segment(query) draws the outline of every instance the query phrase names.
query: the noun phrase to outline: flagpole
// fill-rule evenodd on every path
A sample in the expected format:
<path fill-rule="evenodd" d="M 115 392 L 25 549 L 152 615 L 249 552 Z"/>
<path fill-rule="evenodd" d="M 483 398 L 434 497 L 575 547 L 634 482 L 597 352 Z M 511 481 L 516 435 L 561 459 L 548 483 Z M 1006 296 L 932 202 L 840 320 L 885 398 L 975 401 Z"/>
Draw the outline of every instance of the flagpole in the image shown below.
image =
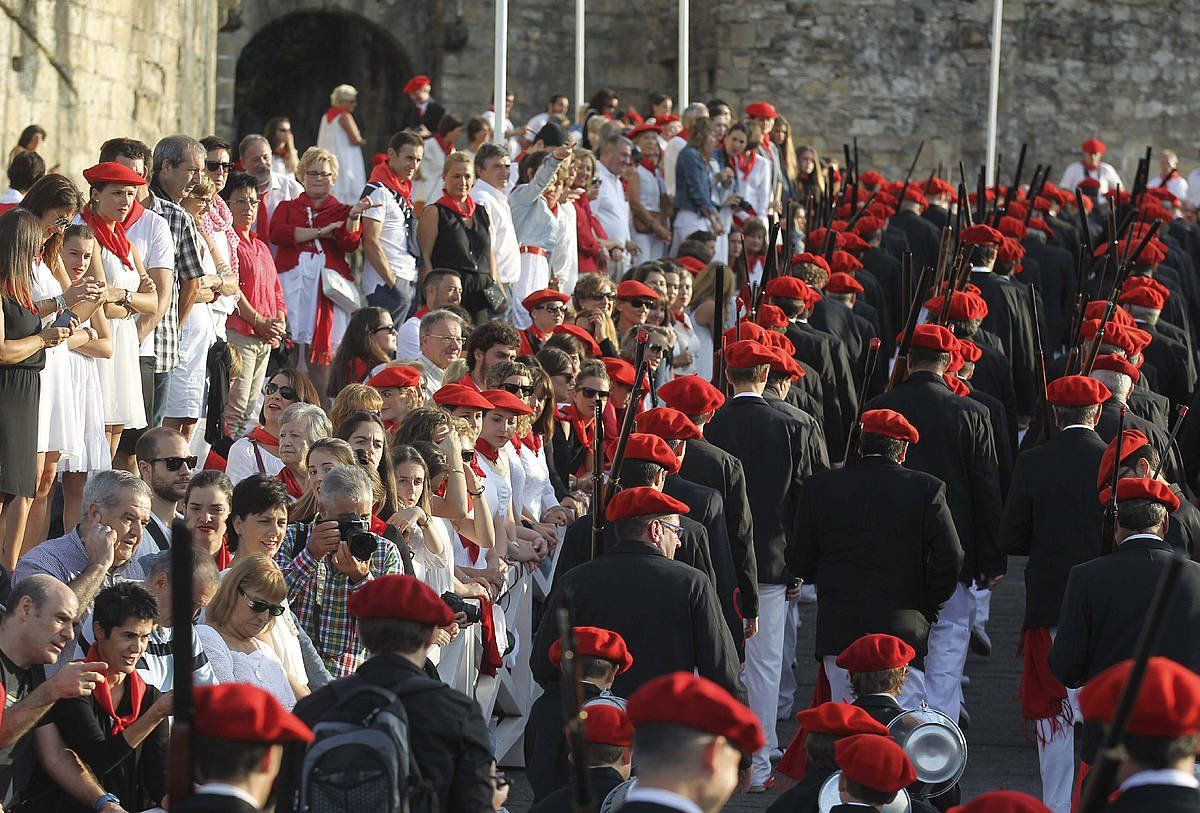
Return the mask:
<path fill-rule="evenodd" d="M 998 102 L 1000 71 L 1000 54 L 1002 35 L 1003 0 L 994 0 L 993 7 L 991 54 L 986 145 L 986 173 L 988 187 L 995 185 L 996 153 L 998 114 Z"/>
<path fill-rule="evenodd" d="M 690 97 L 689 86 L 689 26 L 690 0 L 679 0 L 678 19 L 678 96 L 676 100 L 676 107 L 681 110 L 688 106 Z"/>
<path fill-rule="evenodd" d="M 585 10 L 586 0 L 575 0 L 575 59 L 574 92 L 573 104 L 577 110 L 584 103 L 585 86 L 584 82 L 585 60 Z"/>
<path fill-rule="evenodd" d="M 494 113 L 493 142 L 500 145 L 505 145 L 506 97 L 507 45 L 508 23 L 508 0 L 495 0 L 495 39 L 494 62 L 494 94 L 493 109 Z"/>

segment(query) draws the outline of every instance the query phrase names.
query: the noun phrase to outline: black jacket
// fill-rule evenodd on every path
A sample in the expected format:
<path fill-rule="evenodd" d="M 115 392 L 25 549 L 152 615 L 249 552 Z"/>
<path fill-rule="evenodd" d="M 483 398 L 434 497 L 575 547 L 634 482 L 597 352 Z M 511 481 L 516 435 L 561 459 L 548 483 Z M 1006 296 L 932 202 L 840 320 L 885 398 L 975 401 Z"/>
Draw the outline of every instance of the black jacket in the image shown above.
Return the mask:
<path fill-rule="evenodd" d="M 804 581 L 817 584 L 818 595 L 815 646 L 817 658 L 837 654 L 866 633 L 888 633 L 907 641 L 921 656 L 925 655 L 929 629 L 942 605 L 953 594 L 964 558 L 946 502 L 944 484 L 928 474 L 912 470 L 874 455 L 844 469 L 819 473 L 808 480 L 800 503 L 796 531 L 788 550 L 788 568 Z"/>
<path fill-rule="evenodd" d="M 610 767 L 592 767 L 587 771 L 592 797 L 599 805 L 613 789 L 625 781 L 617 771 Z M 529 813 L 574 813 L 575 808 L 574 803 L 575 785 L 572 783 L 556 790 L 531 808 Z"/>
<path fill-rule="evenodd" d="M 924 266 L 935 267 L 937 259 L 941 234 L 937 226 L 914 212 L 899 211 L 889 219 L 889 226 L 903 231 L 908 239 L 909 247 L 913 255 L 912 263 L 914 278 Z"/>
<path fill-rule="evenodd" d="M 216 794 L 193 794 L 181 803 L 172 805 L 172 811 L 179 811 L 179 813 L 260 813 L 261 808 L 250 804 L 236 797 Z"/>
<path fill-rule="evenodd" d="M 814 768 L 810 762 L 806 767 L 805 774 L 795 785 L 784 792 L 767 808 L 767 813 L 817 813 L 819 793 L 824 783 L 835 771 L 831 769 Z"/>
<path fill-rule="evenodd" d="M 491 806 L 493 790 L 490 775 L 492 752 L 488 730 L 476 701 L 447 685 L 415 694 L 405 707 L 408 716 L 410 743 L 423 778 L 436 788 L 441 810 L 485 810 Z M 390 689 L 425 673 L 398 654 L 374 655 L 363 663 L 353 676 L 338 681 L 360 680 Z M 278 784 L 278 810 L 282 813 L 293 810 L 305 745 L 287 746 Z M 299 701 L 294 708 L 294 714 L 311 727 L 334 706 L 334 689 L 327 685 Z"/>
<path fill-rule="evenodd" d="M 1193 813 L 1200 809 L 1200 790 L 1178 786 L 1162 785 L 1144 785 L 1131 788 L 1121 793 L 1103 809 L 1108 813 L 1178 813 Z"/>
<path fill-rule="evenodd" d="M 830 461 L 821 427 L 813 416 L 786 400 L 778 397 L 778 391 L 770 387 L 764 391 L 763 396 L 769 405 L 786 415 L 800 422 L 806 428 L 802 435 L 806 444 L 806 452 L 802 468 L 802 476 L 806 477 L 817 471 L 822 471 L 830 468 Z"/>
<path fill-rule="evenodd" d="M 1026 417 L 1032 414 L 1040 394 L 1035 378 L 1035 354 L 1032 319 L 1025 288 L 1009 277 L 989 272 L 971 272 L 969 281 L 979 287 L 981 295 L 988 305 L 988 314 L 983 321 L 983 328 L 997 335 L 1010 362 L 1018 412 Z"/>
<path fill-rule="evenodd" d="M 1001 544 L 1006 554 L 1029 556 L 1025 571 L 1026 601 L 1023 628 L 1052 627 L 1058 623 L 1064 588 L 1072 568 L 1099 555 L 1103 510 L 1097 498 L 1096 479 L 1106 444 L 1093 430 L 1074 428 L 1057 432 L 1046 442 L 1022 452 L 1017 458 L 1000 531 Z"/>
<path fill-rule="evenodd" d="M 858 402 L 849 360 L 843 343 L 835 336 L 804 322 L 794 322 L 787 328 L 786 335 L 795 348 L 795 357 L 812 365 L 816 370 L 824 386 L 823 409 L 826 442 L 827 446 L 835 446 L 846 439 L 857 412 Z"/>
<path fill-rule="evenodd" d="M 526 775 L 532 789 L 535 803 L 570 783 L 571 769 L 564 732 L 563 700 L 559 681 L 546 683 L 542 693 L 531 706 L 524 731 L 523 746 L 525 759 Z M 593 683 L 581 681 L 585 703 L 599 696 L 602 690 Z"/>
<path fill-rule="evenodd" d="M 416 130 L 423 125 L 431 134 L 437 132 L 437 127 L 441 120 L 446 114 L 445 108 L 435 100 L 431 98 L 428 102 L 423 115 L 417 106 L 407 99 L 403 103 L 401 124 L 398 129 L 407 129 Z"/>
<path fill-rule="evenodd" d="M 872 694 L 856 698 L 852 705 L 861 708 L 882 725 L 887 726 L 904 711 L 893 696 L 886 694 Z"/>

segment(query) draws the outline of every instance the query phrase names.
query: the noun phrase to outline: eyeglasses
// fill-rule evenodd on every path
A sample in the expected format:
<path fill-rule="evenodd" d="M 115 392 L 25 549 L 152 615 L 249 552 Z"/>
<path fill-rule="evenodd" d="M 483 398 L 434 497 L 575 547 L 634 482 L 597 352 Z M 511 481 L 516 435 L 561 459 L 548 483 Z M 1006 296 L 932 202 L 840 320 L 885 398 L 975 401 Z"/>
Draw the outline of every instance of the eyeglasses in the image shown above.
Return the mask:
<path fill-rule="evenodd" d="M 283 605 L 275 604 L 256 599 L 251 598 L 239 587 L 238 592 L 252 612 L 256 614 L 269 613 L 271 617 L 280 617 L 286 609 Z"/>
<path fill-rule="evenodd" d="M 678 539 L 682 539 L 683 532 L 684 530 L 682 525 L 673 525 L 662 520 L 658 520 L 658 524 L 662 527 L 674 533 Z"/>
<path fill-rule="evenodd" d="M 534 309 L 537 310 L 541 310 L 554 315 L 565 313 L 566 307 L 560 304 L 554 304 L 552 305 L 544 305 Z"/>
<path fill-rule="evenodd" d="M 551 378 L 560 378 L 569 386 L 574 384 L 575 380 L 574 374 L 564 372 L 560 373 L 552 374 Z"/>
<path fill-rule="evenodd" d="M 628 300 L 633 307 L 640 309 L 649 310 L 654 307 L 655 303 L 647 300 Z"/>
<path fill-rule="evenodd" d="M 198 462 L 198 456 L 192 456 L 182 457 L 176 456 L 169 457 L 149 458 L 143 461 L 152 465 L 159 462 L 164 463 L 168 471 L 174 472 L 185 466 L 190 470 L 194 470 Z"/>
<path fill-rule="evenodd" d="M 647 351 L 655 353 L 661 355 L 665 355 L 670 349 L 662 345 L 652 344 L 647 344 Z"/>
<path fill-rule="evenodd" d="M 333 177 L 333 172 L 325 172 L 309 170 L 305 174 L 306 177 L 316 179 L 327 179 Z"/>
<path fill-rule="evenodd" d="M 615 300 L 616 296 L 615 292 L 609 291 L 607 292 L 600 292 L 579 297 L 580 300 L 604 300 L 611 302 Z"/>
<path fill-rule="evenodd" d="M 461 336 L 441 335 L 435 334 L 429 334 L 431 338 L 436 338 L 452 344 L 460 345 L 464 344 L 464 338 Z"/>
<path fill-rule="evenodd" d="M 383 325 L 376 328 L 371 333 L 389 332 L 387 333 L 395 334 L 397 333 L 397 329 L 394 324 L 389 325 Z"/>
<path fill-rule="evenodd" d="M 232 162 L 224 162 L 213 160 L 205 160 L 205 166 L 206 170 L 212 172 L 220 171 L 229 172 L 233 166 Z"/>
<path fill-rule="evenodd" d="M 610 395 L 610 392 L 605 390 L 600 390 L 589 387 L 581 387 L 576 390 L 591 400 L 599 396 L 602 399 L 608 399 Z"/>
<path fill-rule="evenodd" d="M 295 401 L 299 400 L 297 391 L 293 387 L 285 385 L 283 386 L 270 382 L 263 386 L 262 393 L 266 396 L 270 396 L 277 393 L 286 400 Z"/>
<path fill-rule="evenodd" d="M 501 389 L 512 394 L 524 397 L 529 397 L 533 395 L 537 388 L 533 385 L 527 386 L 505 383 L 500 385 Z"/>

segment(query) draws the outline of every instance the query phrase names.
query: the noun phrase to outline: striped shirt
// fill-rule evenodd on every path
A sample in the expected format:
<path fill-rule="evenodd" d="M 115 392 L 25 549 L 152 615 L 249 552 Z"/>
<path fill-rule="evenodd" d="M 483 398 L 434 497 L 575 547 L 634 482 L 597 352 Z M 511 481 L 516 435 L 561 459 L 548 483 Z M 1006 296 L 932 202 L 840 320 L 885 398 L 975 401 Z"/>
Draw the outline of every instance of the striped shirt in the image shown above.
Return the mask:
<path fill-rule="evenodd" d="M 146 651 L 138 661 L 135 668 L 144 681 L 165 693 L 173 689 L 174 661 L 172 654 L 173 628 L 155 625 L 151 633 Z M 201 641 L 193 629 L 192 641 L 193 669 L 193 681 L 195 685 L 214 685 L 219 682 L 209 662 Z M 94 640 L 93 617 L 89 612 L 82 625 L 75 659 L 85 659 Z"/>
<path fill-rule="evenodd" d="M 193 218 L 179 205 L 169 200 L 156 182 L 151 182 L 148 209 L 163 217 L 170 229 L 175 248 L 174 280 L 167 307 L 154 332 L 154 345 L 156 360 L 155 373 L 167 373 L 179 365 L 179 304 L 180 282 L 200 279 L 204 274 L 199 247 L 199 237 Z"/>

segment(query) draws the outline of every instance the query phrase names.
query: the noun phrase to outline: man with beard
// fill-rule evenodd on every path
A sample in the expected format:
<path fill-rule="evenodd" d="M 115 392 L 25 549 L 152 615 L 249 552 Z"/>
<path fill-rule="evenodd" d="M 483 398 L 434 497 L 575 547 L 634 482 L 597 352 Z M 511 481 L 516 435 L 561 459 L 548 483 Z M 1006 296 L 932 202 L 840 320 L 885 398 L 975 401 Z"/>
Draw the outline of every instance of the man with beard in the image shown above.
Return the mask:
<path fill-rule="evenodd" d="M 151 490 L 151 513 L 134 558 L 167 550 L 170 546 L 171 522 L 177 516 L 178 503 L 185 496 L 191 477 L 197 466 L 197 457 L 190 454 L 189 443 L 178 431 L 165 427 L 156 427 L 145 432 L 138 441 L 135 450 L 140 476 Z"/>

